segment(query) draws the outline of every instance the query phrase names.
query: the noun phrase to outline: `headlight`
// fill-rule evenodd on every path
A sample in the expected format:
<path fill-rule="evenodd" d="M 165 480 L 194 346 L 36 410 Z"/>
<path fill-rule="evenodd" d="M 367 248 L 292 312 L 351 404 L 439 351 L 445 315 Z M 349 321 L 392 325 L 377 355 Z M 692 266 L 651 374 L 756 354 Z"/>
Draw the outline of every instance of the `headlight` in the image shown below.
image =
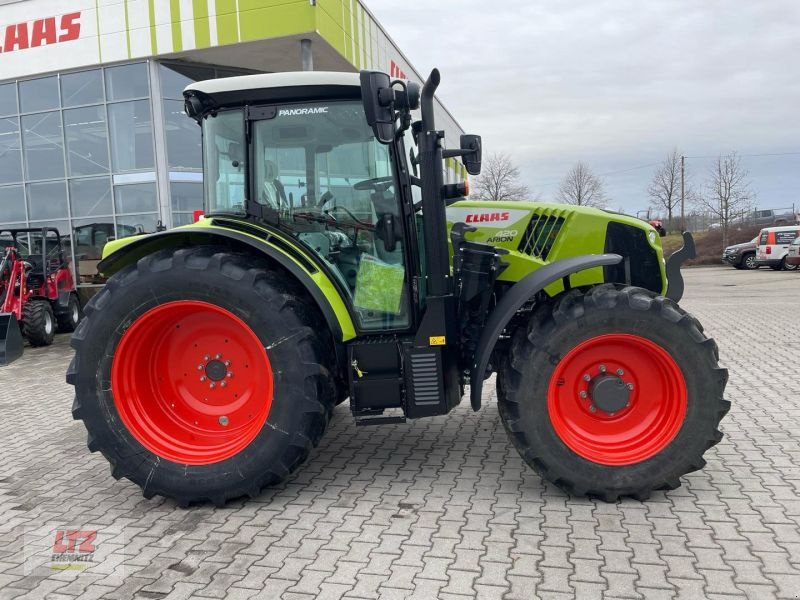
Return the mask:
<path fill-rule="evenodd" d="M 655 245 L 657 235 L 656 232 L 651 230 L 648 235 L 649 240 L 651 244 L 651 245 Z"/>

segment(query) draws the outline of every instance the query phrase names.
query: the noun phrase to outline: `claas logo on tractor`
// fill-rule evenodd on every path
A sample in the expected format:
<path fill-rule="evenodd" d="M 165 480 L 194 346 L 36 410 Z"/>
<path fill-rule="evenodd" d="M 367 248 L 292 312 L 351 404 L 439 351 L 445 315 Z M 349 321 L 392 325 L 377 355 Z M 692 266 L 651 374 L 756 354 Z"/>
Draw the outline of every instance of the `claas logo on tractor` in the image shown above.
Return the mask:
<path fill-rule="evenodd" d="M 466 215 L 465 222 L 469 224 L 472 223 L 499 222 L 509 220 L 510 212 L 482 212 L 475 214 L 470 214 Z"/>
<path fill-rule="evenodd" d="M 496 385 L 500 413 L 513 444 L 534 469 L 570 494 L 596 496 L 608 501 L 678 486 L 682 475 L 702 465 L 702 454 L 722 437 L 717 428 L 729 405 L 722 397 L 727 375 L 718 365 L 715 346 L 677 304 L 682 294 L 681 262 L 693 254 L 690 235 L 681 251 L 664 260 L 661 244 L 647 222 L 591 208 L 526 202 L 467 201 L 464 182 L 444 182 L 445 165 L 461 161 L 457 173 L 481 173 L 482 138 L 439 131 L 436 124 L 438 69 L 420 86 L 393 68 L 393 76 L 380 72 L 263 74 L 191 84 L 184 92 L 187 115 L 203 127 L 206 194 L 202 220 L 171 231 L 109 243 L 99 270 L 110 278 L 73 343 L 77 353 L 66 376 L 77 392 L 73 413 L 89 430 L 89 450 L 101 452 L 114 466 L 112 474 L 139 484 L 145 496 L 166 495 L 182 505 L 256 495 L 298 468 L 324 434 L 335 405 L 346 401 L 358 426 L 376 426 L 448 414 L 468 396 L 472 409 L 481 409 L 486 385 Z"/>

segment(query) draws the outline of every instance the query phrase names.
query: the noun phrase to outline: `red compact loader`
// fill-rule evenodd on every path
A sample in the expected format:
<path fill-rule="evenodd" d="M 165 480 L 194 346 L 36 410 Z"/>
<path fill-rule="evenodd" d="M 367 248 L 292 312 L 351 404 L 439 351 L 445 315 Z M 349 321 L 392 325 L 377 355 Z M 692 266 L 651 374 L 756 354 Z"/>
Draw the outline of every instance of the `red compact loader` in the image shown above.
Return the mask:
<path fill-rule="evenodd" d="M 44 346 L 52 344 L 56 332 L 73 332 L 82 317 L 82 312 L 73 277 L 65 259 L 61 238 L 57 229 L 53 228 L 21 229 L 0 230 L 0 247 L 2 254 L 0 260 L 0 365 L 9 364 L 21 356 L 23 351 L 23 336 L 33 346 Z"/>

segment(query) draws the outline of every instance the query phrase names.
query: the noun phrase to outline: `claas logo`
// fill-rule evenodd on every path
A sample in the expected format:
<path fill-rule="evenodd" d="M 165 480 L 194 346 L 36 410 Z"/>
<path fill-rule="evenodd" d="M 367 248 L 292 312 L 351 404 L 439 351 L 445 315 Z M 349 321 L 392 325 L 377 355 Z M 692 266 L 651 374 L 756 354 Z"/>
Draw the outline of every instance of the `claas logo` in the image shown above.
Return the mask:
<path fill-rule="evenodd" d="M 508 221 L 510 216 L 509 212 L 486 212 L 482 213 L 468 214 L 466 217 L 466 223 L 502 222 Z"/>
<path fill-rule="evenodd" d="M 0 52 L 5 53 L 75 40 L 80 37 L 81 27 L 80 18 L 82 12 L 75 12 L 56 17 L 51 17 L 5 26 L 4 35 L 0 36 Z M 1 35 L 4 29 L 0 28 Z"/>
<path fill-rule="evenodd" d="M 398 79 L 408 79 L 405 73 L 393 59 L 390 63 L 390 77 Z"/>

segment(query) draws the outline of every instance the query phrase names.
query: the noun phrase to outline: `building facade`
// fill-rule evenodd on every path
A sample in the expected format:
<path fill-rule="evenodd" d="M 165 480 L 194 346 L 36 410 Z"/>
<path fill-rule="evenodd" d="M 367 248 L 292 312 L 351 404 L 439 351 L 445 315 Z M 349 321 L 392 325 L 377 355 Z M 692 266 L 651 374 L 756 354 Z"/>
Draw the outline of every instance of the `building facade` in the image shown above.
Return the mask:
<path fill-rule="evenodd" d="M 81 287 L 99 285 L 96 265 L 105 242 L 113 238 L 157 231 L 191 222 L 193 211 L 202 208 L 202 169 L 199 127 L 183 113 L 182 89 L 193 81 L 258 72 L 374 69 L 421 82 L 421 78 L 363 4 L 353 0 L 0 0 L 0 228 L 56 226 L 66 241 L 70 262 Z M 453 141 L 462 132 L 455 119 L 439 104 L 439 124 Z M 461 176 L 463 168 L 451 160 L 447 177 Z"/>

